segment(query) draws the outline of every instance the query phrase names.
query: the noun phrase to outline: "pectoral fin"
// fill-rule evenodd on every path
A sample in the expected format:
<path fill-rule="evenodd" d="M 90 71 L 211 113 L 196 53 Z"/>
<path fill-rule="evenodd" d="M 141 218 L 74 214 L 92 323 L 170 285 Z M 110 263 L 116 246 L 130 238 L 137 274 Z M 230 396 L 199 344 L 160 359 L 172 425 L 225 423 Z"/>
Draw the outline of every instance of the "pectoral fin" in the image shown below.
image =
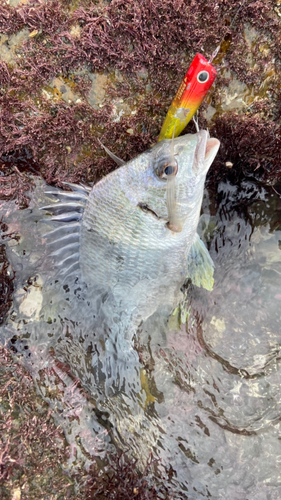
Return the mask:
<path fill-rule="evenodd" d="M 191 248 L 188 258 L 188 276 L 191 280 L 193 284 L 199 287 L 202 287 L 210 291 L 213 289 L 214 279 L 213 280 L 214 265 L 212 260 L 204 244 L 199 237 L 197 233 Z"/>

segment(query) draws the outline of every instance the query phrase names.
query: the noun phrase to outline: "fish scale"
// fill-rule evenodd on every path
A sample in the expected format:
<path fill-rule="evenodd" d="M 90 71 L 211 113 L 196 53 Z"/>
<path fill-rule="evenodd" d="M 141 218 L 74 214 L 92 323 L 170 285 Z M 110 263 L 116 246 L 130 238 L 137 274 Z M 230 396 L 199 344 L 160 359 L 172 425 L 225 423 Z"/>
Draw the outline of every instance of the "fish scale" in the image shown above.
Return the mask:
<path fill-rule="evenodd" d="M 128 280 L 134 283 L 140 280 L 143 273 L 145 275 L 149 274 L 151 278 L 156 273 L 156 269 L 152 266 L 153 262 L 149 258 L 147 251 L 149 246 L 156 247 L 161 255 L 164 243 L 156 238 L 151 230 L 151 226 L 147 226 L 147 219 L 145 215 L 142 216 L 140 209 L 136 209 L 130 214 L 130 218 L 122 222 L 120 218 L 109 219 L 102 224 L 102 230 L 96 235 L 89 235 L 88 231 L 84 229 L 84 221 L 91 226 L 93 222 L 87 214 L 87 208 L 83 221 L 81 244 L 81 250 L 87 258 L 84 259 L 83 266 L 87 266 L 87 272 L 91 273 L 92 263 L 92 255 L 89 254 L 91 248 L 97 247 L 100 251 L 100 255 L 96 255 L 96 259 L 101 263 L 101 267 L 106 261 L 108 269 L 108 276 L 106 283 L 114 281 L 119 278 L 125 286 L 128 282 Z M 117 276 L 115 266 L 118 259 L 122 260 L 126 273 Z M 98 275 L 98 282 L 102 284 L 105 277 L 104 268 L 102 267 Z M 96 244 L 96 240 L 102 236 L 103 245 Z M 99 213 L 100 207 L 95 205 L 95 211 Z M 91 205 L 89 210 L 93 211 L 93 205 Z M 136 261 L 136 251 L 139 255 Z M 96 273 L 92 278 L 97 279 Z M 103 258 L 107 255 L 110 259 Z M 131 270 L 135 272 L 131 276 Z M 157 259 L 157 255 L 153 256 Z"/>

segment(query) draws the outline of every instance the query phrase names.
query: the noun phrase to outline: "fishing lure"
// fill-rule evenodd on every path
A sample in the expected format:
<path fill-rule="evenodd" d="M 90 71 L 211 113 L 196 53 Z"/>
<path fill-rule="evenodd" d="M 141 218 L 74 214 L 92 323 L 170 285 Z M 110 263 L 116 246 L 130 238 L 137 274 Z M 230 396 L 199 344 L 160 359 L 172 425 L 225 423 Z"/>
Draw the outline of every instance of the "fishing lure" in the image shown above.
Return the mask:
<path fill-rule="evenodd" d="M 168 111 L 160 133 L 158 141 L 165 139 L 170 139 L 174 136 L 177 137 L 182 131 L 195 114 L 213 83 L 216 77 L 217 73 L 211 62 L 214 56 L 214 53 L 209 62 L 204 56 L 197 52 L 184 78 Z"/>

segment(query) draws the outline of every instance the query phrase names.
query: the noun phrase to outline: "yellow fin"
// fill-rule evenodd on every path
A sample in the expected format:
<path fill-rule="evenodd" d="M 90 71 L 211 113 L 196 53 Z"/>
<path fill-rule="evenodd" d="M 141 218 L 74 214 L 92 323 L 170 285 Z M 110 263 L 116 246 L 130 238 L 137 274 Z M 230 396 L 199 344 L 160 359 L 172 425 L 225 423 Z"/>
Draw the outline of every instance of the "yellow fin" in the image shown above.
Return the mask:
<path fill-rule="evenodd" d="M 144 404 L 145 409 L 149 404 L 156 402 L 156 398 L 151 394 L 149 387 L 148 377 L 145 369 L 143 367 L 140 371 L 140 378 L 142 391 L 144 391 L 146 395 L 145 406 Z"/>
<path fill-rule="evenodd" d="M 202 287 L 212 292 L 214 281 L 213 275 L 214 271 L 214 265 L 209 253 L 204 244 L 199 237 L 197 233 L 195 239 L 195 240 L 191 248 L 188 258 L 188 276 L 191 280 L 193 284 L 199 287 Z"/>

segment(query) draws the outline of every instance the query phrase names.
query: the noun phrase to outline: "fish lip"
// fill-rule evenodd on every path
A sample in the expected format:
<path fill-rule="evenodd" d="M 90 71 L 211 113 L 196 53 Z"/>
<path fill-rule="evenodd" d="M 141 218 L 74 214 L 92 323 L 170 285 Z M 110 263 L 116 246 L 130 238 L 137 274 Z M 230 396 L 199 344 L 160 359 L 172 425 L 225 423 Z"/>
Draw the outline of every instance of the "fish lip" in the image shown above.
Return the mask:
<path fill-rule="evenodd" d="M 182 231 L 182 224 L 172 223 L 169 221 L 166 224 L 167 228 L 174 233 L 178 233 Z"/>

